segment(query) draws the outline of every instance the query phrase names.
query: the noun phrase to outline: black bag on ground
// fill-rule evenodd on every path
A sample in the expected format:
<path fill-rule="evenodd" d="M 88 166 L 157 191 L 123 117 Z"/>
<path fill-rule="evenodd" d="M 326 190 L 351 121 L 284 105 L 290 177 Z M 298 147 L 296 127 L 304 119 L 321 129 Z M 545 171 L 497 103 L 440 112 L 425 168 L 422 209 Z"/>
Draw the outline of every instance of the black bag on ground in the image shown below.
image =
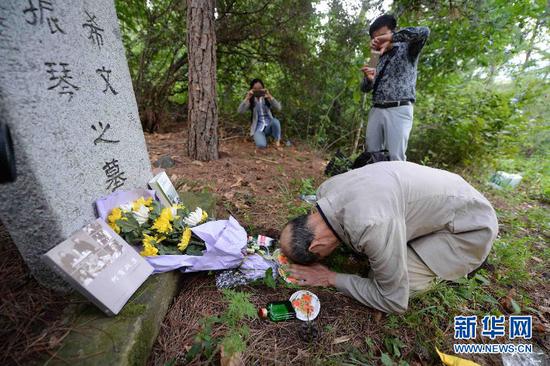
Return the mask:
<path fill-rule="evenodd" d="M 324 172 L 325 175 L 331 177 L 340 174 L 344 173 L 350 170 L 352 165 L 352 161 L 348 158 L 338 149 L 335 155 L 331 159 L 327 165 Z"/>
<path fill-rule="evenodd" d="M 356 158 L 351 167 L 351 169 L 355 169 L 360 168 L 366 165 L 382 161 L 390 161 L 390 158 L 388 150 L 380 150 L 382 151 L 372 152 L 365 151 Z"/>
<path fill-rule="evenodd" d="M 388 150 L 383 150 L 375 152 L 371 152 L 365 151 L 358 156 L 353 162 L 338 150 L 326 166 L 324 173 L 327 176 L 331 177 L 355 169 L 360 168 L 366 165 L 382 161 L 389 161 L 390 158 Z"/>

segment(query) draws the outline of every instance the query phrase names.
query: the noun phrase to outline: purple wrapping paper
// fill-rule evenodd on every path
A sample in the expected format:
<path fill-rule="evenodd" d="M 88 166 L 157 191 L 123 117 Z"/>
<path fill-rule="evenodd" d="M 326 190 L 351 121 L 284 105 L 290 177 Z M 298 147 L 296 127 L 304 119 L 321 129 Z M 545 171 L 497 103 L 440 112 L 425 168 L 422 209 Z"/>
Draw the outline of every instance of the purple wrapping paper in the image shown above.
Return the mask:
<path fill-rule="evenodd" d="M 238 222 L 231 215 L 228 220 L 223 220 L 211 221 L 190 229 L 206 243 L 206 250 L 202 256 L 179 255 L 163 255 L 144 257 L 154 268 L 154 273 L 159 273 L 179 269 L 185 272 L 192 272 L 236 268 L 240 266 L 244 258 L 243 250 L 247 244 L 247 233 Z"/>
<path fill-rule="evenodd" d="M 245 257 L 239 269 L 245 276 L 248 280 L 252 281 L 261 278 L 265 277 L 265 272 L 270 268 L 272 268 L 274 278 L 277 272 L 275 261 L 265 259 L 265 258 L 258 254 L 253 254 Z"/>
<path fill-rule="evenodd" d="M 131 191 L 118 191 L 114 192 L 107 196 L 101 198 L 95 201 L 95 205 L 97 210 L 98 217 L 99 217 L 106 221 L 108 216 L 113 209 L 129 202 L 134 201 L 143 196 L 145 200 L 152 196 L 155 200 L 155 190 L 135 189 Z"/>

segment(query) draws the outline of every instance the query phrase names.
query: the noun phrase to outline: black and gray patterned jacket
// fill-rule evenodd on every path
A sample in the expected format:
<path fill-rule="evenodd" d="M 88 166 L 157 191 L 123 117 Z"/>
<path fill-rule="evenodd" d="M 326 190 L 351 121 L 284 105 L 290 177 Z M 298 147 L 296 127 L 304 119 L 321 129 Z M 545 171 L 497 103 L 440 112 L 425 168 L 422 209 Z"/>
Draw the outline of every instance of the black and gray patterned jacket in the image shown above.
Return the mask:
<path fill-rule="evenodd" d="M 430 33 L 429 28 L 425 27 L 407 27 L 393 34 L 392 48 L 381 56 L 376 69 L 376 75 L 373 83 L 364 77 L 360 87 L 363 92 L 368 92 L 373 89 L 375 83 L 386 63 L 388 63 L 373 95 L 373 103 L 380 103 L 390 101 L 408 100 L 415 101 L 415 90 L 417 75 L 417 67 L 419 55 L 421 50 L 425 44 Z"/>

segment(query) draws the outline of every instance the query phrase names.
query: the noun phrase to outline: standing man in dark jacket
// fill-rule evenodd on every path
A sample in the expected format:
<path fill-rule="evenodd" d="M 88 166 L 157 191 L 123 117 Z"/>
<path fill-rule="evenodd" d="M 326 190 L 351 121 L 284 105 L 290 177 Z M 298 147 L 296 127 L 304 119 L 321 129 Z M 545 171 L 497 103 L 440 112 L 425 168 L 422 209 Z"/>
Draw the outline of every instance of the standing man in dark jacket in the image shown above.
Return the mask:
<path fill-rule="evenodd" d="M 373 91 L 373 108 L 369 111 L 366 142 L 369 153 L 387 149 L 391 160 L 406 160 L 406 150 L 413 119 L 413 105 L 415 101 L 415 88 L 417 76 L 417 65 L 420 52 L 426 42 L 430 32 L 427 27 L 408 27 L 396 32 L 396 18 L 392 15 L 387 14 L 379 17 L 373 22 L 369 29 L 371 40 L 371 49 L 380 53 L 380 59 L 375 69 L 367 66 L 362 67 L 364 77 L 360 87 L 363 92 Z"/>

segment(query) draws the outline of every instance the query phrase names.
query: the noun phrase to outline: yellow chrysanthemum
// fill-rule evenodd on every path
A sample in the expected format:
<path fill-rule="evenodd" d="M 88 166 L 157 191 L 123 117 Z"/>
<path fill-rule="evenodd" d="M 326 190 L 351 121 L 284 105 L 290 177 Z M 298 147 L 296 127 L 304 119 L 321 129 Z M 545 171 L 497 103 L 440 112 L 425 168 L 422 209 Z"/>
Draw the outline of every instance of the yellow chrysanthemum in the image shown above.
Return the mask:
<path fill-rule="evenodd" d="M 155 221 L 152 227 L 154 229 L 160 233 L 165 234 L 169 234 L 173 229 L 169 219 L 165 216 L 161 216 L 155 220 Z"/>
<path fill-rule="evenodd" d="M 121 230 L 119 226 L 117 224 L 110 222 L 108 224 L 113 230 L 114 231 L 118 234 L 120 234 L 120 230 Z"/>
<path fill-rule="evenodd" d="M 140 197 L 140 198 L 133 202 L 132 205 L 132 209 L 133 211 L 137 211 L 142 207 L 140 206 L 145 206 L 145 202 L 146 202 L 144 198 L 142 197 Z"/>
<path fill-rule="evenodd" d="M 160 217 L 163 217 L 169 221 L 173 221 L 174 216 L 173 215 L 172 211 L 170 207 L 164 207 L 161 212 Z"/>
<path fill-rule="evenodd" d="M 108 221 L 111 223 L 115 223 L 117 219 L 118 220 L 122 218 L 122 211 L 121 209 L 117 207 L 112 210 L 110 215 L 108 217 Z"/>
<path fill-rule="evenodd" d="M 116 223 L 117 220 L 122 219 L 122 213 L 121 209 L 117 207 L 112 210 L 110 215 L 108 217 L 108 225 L 118 234 L 119 234 L 121 230 L 119 226 Z"/>
<path fill-rule="evenodd" d="M 152 236 L 147 234 L 143 234 L 144 236 L 142 242 L 143 246 L 155 246 L 160 243 L 167 238 L 163 236 Z"/>
<path fill-rule="evenodd" d="M 144 245 L 144 247 L 142 251 L 141 250 L 140 255 L 145 256 L 154 256 L 158 255 L 158 249 L 152 245 Z"/>
<path fill-rule="evenodd" d="M 145 234 L 144 235 L 144 239 L 143 237 L 142 244 L 145 246 L 150 246 L 154 245 L 156 241 L 155 237 Z"/>
<path fill-rule="evenodd" d="M 185 251 L 185 250 L 189 244 L 191 237 L 192 233 L 190 228 L 186 228 L 183 233 L 182 236 L 180 243 L 177 246 L 178 250 L 182 251 L 181 252 Z"/>
<path fill-rule="evenodd" d="M 206 211 L 207 210 L 203 210 L 202 212 L 201 223 L 203 223 L 208 219 L 208 215 Z"/>
<path fill-rule="evenodd" d="M 145 201 L 144 205 L 148 207 L 150 207 L 152 203 L 153 199 L 154 198 L 150 197 L 146 200 Z"/>

